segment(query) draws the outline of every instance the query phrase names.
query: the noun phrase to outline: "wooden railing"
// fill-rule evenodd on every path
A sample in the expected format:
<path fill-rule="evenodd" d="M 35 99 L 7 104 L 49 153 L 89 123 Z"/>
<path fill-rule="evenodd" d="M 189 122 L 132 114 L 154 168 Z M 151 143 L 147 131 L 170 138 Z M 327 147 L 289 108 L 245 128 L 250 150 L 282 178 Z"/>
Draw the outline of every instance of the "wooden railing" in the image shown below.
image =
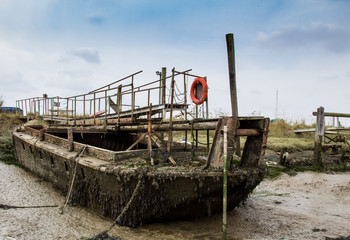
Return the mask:
<path fill-rule="evenodd" d="M 149 107 L 152 102 L 154 107 L 156 104 L 163 105 L 168 104 L 172 102 L 170 98 L 172 90 L 175 94 L 172 98 L 174 103 L 187 105 L 187 83 L 188 77 L 199 77 L 188 73 L 192 70 L 191 69 L 180 72 L 173 70 L 171 76 L 166 76 L 166 70 L 164 67 L 161 72 L 159 79 L 145 84 L 136 85 L 136 77 L 143 71 L 139 71 L 104 86 L 96 89 L 87 93 L 69 97 L 58 97 L 60 96 L 49 97 L 45 94 L 41 97 L 22 99 L 16 101 L 16 107 L 23 109 L 23 116 L 31 115 L 48 117 L 52 119 L 59 118 L 66 121 L 66 122 L 80 120 L 91 119 L 101 118 L 120 117 L 120 113 L 124 111 L 131 111 L 130 117 L 133 119 L 135 110 L 141 106 Z M 175 77 L 182 75 L 184 78 L 176 82 Z M 159 114 L 161 118 L 165 118 L 165 113 Z M 172 86 L 173 89 L 167 89 L 167 86 Z M 183 96 L 182 100 L 178 96 Z M 173 82 L 176 84 L 171 84 Z M 186 114 L 187 119 L 187 109 Z"/>

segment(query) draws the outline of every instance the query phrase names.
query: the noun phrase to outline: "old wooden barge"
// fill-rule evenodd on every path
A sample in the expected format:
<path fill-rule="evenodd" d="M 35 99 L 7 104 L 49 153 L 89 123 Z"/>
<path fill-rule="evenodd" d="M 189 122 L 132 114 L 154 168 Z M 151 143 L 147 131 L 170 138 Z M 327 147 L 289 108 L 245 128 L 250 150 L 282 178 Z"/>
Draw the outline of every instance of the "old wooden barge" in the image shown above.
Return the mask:
<path fill-rule="evenodd" d="M 125 211 L 118 223 L 122 225 L 135 226 L 143 223 L 184 218 L 194 218 L 211 214 L 222 210 L 223 127 L 228 126 L 228 153 L 230 165 L 228 175 L 228 210 L 236 207 L 259 183 L 267 172 L 263 164 L 267 137 L 269 119 L 262 117 L 242 117 L 234 116 L 208 119 L 208 98 L 200 108 L 197 104 L 194 112 L 190 117 L 187 85 L 188 81 L 202 76 L 191 74 L 191 70 L 181 71 L 173 70 L 168 78 L 164 67 L 159 79 L 145 84 L 136 85 L 136 78 L 141 71 L 90 92 L 72 97 L 44 97 L 18 100 L 16 106 L 23 109 L 25 117 L 34 119 L 16 130 L 13 134 L 17 162 L 35 174 L 52 183 L 55 188 L 68 195 L 70 201 L 87 207 L 104 216 L 115 218 Z M 236 139 L 242 136 L 246 139 L 241 156 L 236 156 L 237 150 Z M 196 86 L 196 94 L 201 96 L 203 90 Z M 183 142 L 174 141 L 183 138 Z M 170 86 L 169 92 L 166 86 Z"/>

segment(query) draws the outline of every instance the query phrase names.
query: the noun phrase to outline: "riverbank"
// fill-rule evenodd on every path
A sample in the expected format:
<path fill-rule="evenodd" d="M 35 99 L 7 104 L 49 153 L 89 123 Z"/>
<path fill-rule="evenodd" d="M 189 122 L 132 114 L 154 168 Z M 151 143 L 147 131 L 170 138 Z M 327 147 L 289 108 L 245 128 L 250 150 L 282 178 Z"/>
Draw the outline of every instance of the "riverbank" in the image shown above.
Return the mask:
<path fill-rule="evenodd" d="M 284 173 L 276 179 L 266 180 L 261 183 L 244 205 L 229 212 L 228 217 L 228 233 L 229 239 L 321 239 L 342 237 L 350 235 L 350 210 L 348 206 L 350 199 L 350 173 L 342 173 L 330 174 L 310 172 L 306 172 L 291 176 Z M 22 208 L 0 209 L 0 239 L 27 239 L 80 239 L 84 237 L 91 237 L 109 227 L 111 222 L 79 206 L 69 206 L 61 216 L 59 207 L 35 208 Z M 65 198 L 52 188 L 51 184 L 41 180 L 19 167 L 0 162 L 0 204 L 15 206 L 63 205 Z M 145 225 L 134 229 L 125 227 L 115 226 L 109 234 L 125 239 L 221 239 L 221 215 L 220 214 L 195 221 L 180 221 Z"/>

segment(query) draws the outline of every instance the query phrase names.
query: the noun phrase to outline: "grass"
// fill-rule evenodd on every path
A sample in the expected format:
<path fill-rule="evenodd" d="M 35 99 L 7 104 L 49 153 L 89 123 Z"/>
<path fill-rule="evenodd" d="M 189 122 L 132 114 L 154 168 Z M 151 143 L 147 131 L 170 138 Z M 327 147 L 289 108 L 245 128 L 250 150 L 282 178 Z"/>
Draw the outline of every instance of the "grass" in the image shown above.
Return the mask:
<path fill-rule="evenodd" d="M 305 123 L 293 122 L 295 123 L 289 122 L 289 123 L 283 120 L 279 120 L 270 124 L 269 131 L 267 149 L 269 149 L 277 152 L 281 152 L 282 150 L 290 152 L 302 151 L 309 150 L 313 150 L 314 146 L 314 133 L 306 133 L 300 136 L 299 136 L 291 131 L 298 129 L 303 129 L 314 128 L 314 125 L 306 125 Z"/>
<path fill-rule="evenodd" d="M 314 146 L 314 140 L 309 138 L 293 137 L 277 137 L 269 136 L 268 139 L 267 149 L 269 149 L 277 152 L 281 152 L 282 150 L 290 152 L 304 151 L 307 150 L 313 150 Z"/>
<path fill-rule="evenodd" d="M 14 156 L 14 150 L 12 138 L 12 131 L 13 131 L 15 127 L 19 126 L 22 122 L 20 120 L 18 115 L 5 113 L 0 113 L 0 161 L 2 161 L 7 164 L 13 164 Z"/>

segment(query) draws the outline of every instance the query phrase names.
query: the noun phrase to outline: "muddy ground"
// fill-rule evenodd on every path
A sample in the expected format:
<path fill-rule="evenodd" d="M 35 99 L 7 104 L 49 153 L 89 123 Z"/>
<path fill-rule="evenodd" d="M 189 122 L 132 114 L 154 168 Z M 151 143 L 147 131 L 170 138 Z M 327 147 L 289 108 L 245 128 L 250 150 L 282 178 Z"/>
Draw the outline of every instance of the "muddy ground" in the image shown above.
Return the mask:
<path fill-rule="evenodd" d="M 305 172 L 292 176 L 284 173 L 276 179 L 263 181 L 244 204 L 228 213 L 228 233 L 229 239 L 323 239 L 350 236 L 350 173 L 326 173 Z M 111 222 L 91 212 L 86 208 L 68 206 L 61 216 L 59 207 L 33 208 L 12 208 L 8 209 L 0 208 L 0 240 L 62 239 L 85 239 L 81 237 L 91 237 L 109 227 Z M 18 167 L 0 162 L 0 204 L 11 206 L 22 206 L 63 205 L 65 197 L 58 193 L 49 183 L 42 181 L 24 170 Z M 221 239 L 221 215 L 215 215 L 196 221 L 180 221 L 145 225 L 134 229 L 116 226 L 110 233 L 123 239 Z"/>

